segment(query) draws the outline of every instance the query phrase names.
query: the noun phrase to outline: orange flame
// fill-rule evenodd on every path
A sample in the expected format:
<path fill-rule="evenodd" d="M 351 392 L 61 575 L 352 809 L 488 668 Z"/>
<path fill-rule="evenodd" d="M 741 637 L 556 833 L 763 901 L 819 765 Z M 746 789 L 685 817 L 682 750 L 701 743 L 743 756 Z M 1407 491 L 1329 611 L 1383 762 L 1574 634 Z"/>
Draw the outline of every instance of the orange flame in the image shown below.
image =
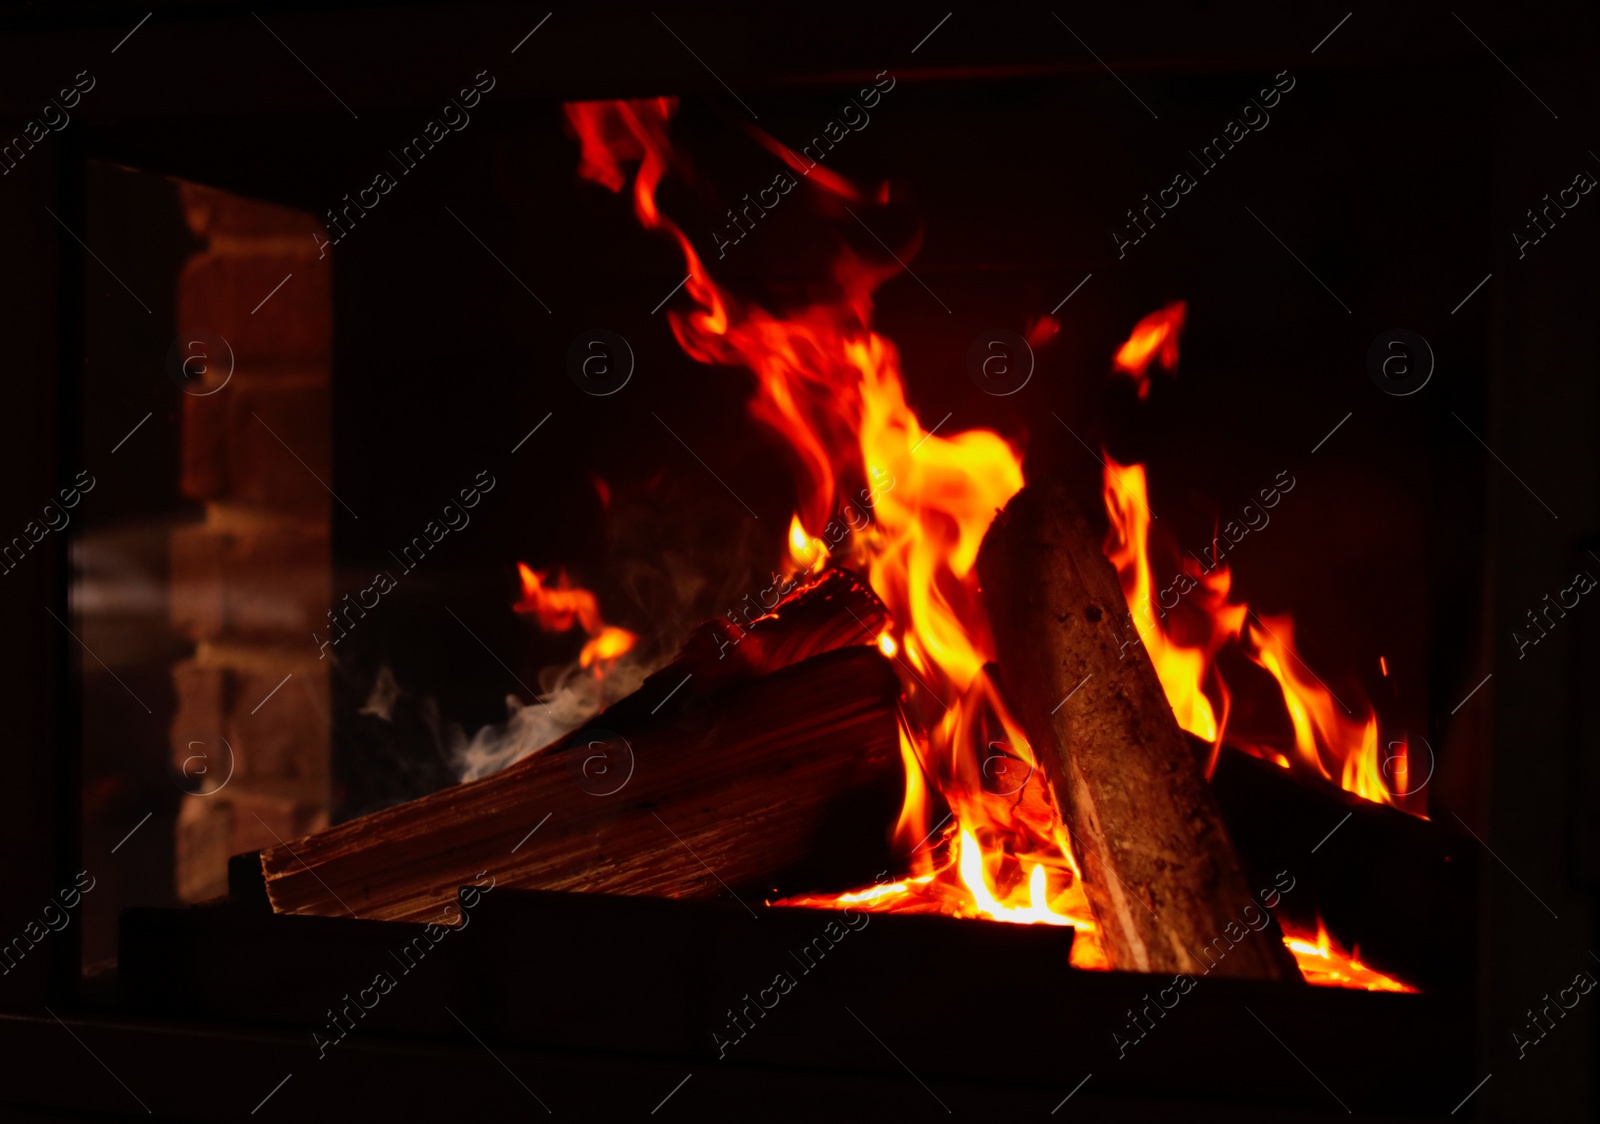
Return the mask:
<path fill-rule="evenodd" d="M 1144 465 L 1121 466 L 1107 454 L 1105 458 L 1104 497 L 1111 524 L 1104 551 L 1118 570 L 1130 612 L 1128 631 L 1143 641 L 1181 727 L 1219 748 L 1228 697 L 1219 680 L 1214 681 L 1225 713 L 1221 723 L 1205 690 L 1215 655 L 1226 642 L 1237 637 L 1244 620 L 1245 606 L 1226 604 L 1231 582 L 1226 568 L 1207 575 L 1187 560 L 1176 579 L 1159 590 L 1150 559 L 1150 512 Z M 1168 615 L 1185 595 L 1204 606 L 1204 611 L 1192 614 L 1194 642 L 1185 643 Z"/>
<path fill-rule="evenodd" d="M 1300 934 L 1285 925 L 1285 944 L 1294 955 L 1303 977 L 1313 984 L 1362 990 L 1417 994 L 1418 989 L 1368 966 L 1359 961 L 1359 948 L 1349 953 L 1331 938 L 1319 916 L 1316 935 Z"/>
<path fill-rule="evenodd" d="M 1186 317 L 1186 302 L 1178 301 L 1145 317 L 1136 325 L 1127 341 L 1119 348 L 1113 359 L 1113 371 L 1128 374 L 1137 383 L 1139 399 L 1148 399 L 1150 386 L 1147 368 L 1156 359 L 1168 372 L 1175 372 L 1178 359 L 1178 338 Z"/>
<path fill-rule="evenodd" d="M 545 586 L 546 576 L 519 562 L 518 569 L 522 590 L 520 599 L 513 607 L 515 612 L 534 615 L 541 629 L 547 632 L 566 632 L 579 624 L 590 637 L 580 653 L 580 665 L 586 669 L 599 662 L 613 660 L 633 649 L 637 639 L 634 633 L 618 627 L 605 624 L 600 615 L 597 598 L 591 591 L 571 586 L 564 571 L 559 571 L 555 587 Z"/>
<path fill-rule="evenodd" d="M 1233 693 L 1218 668 L 1217 657 L 1225 647 L 1235 647 L 1272 677 L 1291 731 L 1293 760 L 1281 748 L 1228 739 L 1240 749 L 1329 781 L 1370 801 L 1389 804 L 1420 815 L 1425 804 L 1420 794 L 1409 792 L 1407 745 L 1398 740 L 1381 753 L 1377 715 L 1364 694 L 1354 693 L 1352 710 L 1310 668 L 1294 648 L 1292 617 L 1255 615 L 1246 603 L 1230 601 L 1231 575 L 1227 566 L 1217 562 L 1208 572 L 1193 554 L 1180 558 L 1174 542 L 1153 543 L 1147 479 L 1144 465 L 1122 465 L 1105 455 L 1104 494 L 1110 527 L 1104 551 L 1117 568 L 1129 610 L 1127 632 L 1143 641 L 1182 728 L 1211 744 L 1208 775 L 1225 740 Z M 1174 348 L 1184 312 L 1181 303 L 1143 319 L 1122 351 L 1141 345 L 1147 354 L 1156 346 L 1148 341 L 1148 326 L 1158 318 L 1171 329 L 1160 344 Z M 1156 554 L 1170 560 L 1163 586 L 1152 559 Z"/>
<path fill-rule="evenodd" d="M 654 190 L 673 153 L 665 131 L 672 101 L 568 104 L 568 119 L 584 150 L 579 173 L 617 192 L 626 185 L 618 162 L 639 160 L 633 203 L 642 224 L 670 235 L 684 251 L 694 312 L 668 311 L 673 333 L 689 356 L 708 364 L 745 366 L 756 378 L 751 414 L 784 438 L 798 469 L 799 510 L 791 521 L 787 544 L 792 565 L 811 570 L 831 561 L 861 569 L 893 616 L 887 632 L 862 637 L 895 660 L 905 686 L 902 749 L 908 783 L 894 839 L 914 872 L 892 887 L 790 900 L 789 904 L 838 905 L 1077 924 L 1083 936 L 1074 960 L 1094 963 L 1093 925 L 1053 799 L 1036 770 L 1031 748 L 982 669 L 993 657 L 975 571 L 978 548 L 995 511 L 1024 485 L 1019 452 L 992 431 L 930 432 L 906 402 L 897 348 L 870 327 L 873 290 L 899 267 L 871 267 L 846 249 L 835 267 L 840 298 L 783 317 L 738 301 L 711 282 L 680 229 L 656 209 Z"/>
<path fill-rule="evenodd" d="M 895 661 L 902 683 L 900 745 L 905 771 L 905 796 L 893 839 L 910 872 L 896 880 L 840 893 L 798 895 L 782 904 L 895 912 L 926 912 L 1022 923 L 1070 924 L 1078 930 L 1071 961 L 1078 967 L 1107 967 L 1054 795 L 1038 774 L 1033 751 L 984 669 L 994 656 L 975 571 L 978 548 L 994 513 L 1024 485 L 1019 451 L 992 430 L 932 433 L 907 404 L 897 348 L 871 327 L 872 294 L 898 267 L 872 267 L 845 247 L 834 267 L 838 298 L 781 316 L 735 298 L 712 281 L 680 228 L 656 208 L 655 189 L 674 158 L 666 127 L 677 103 L 664 99 L 567 104 L 567 121 L 583 148 L 579 174 L 618 193 L 627 186 L 623 162 L 639 163 L 633 186 L 634 212 L 643 226 L 671 237 L 684 253 L 692 311 L 667 310 L 671 330 L 686 353 L 706 365 L 743 366 L 756 377 L 750 414 L 783 438 L 796 466 L 799 509 L 790 521 L 786 545 L 792 567 L 809 570 L 834 562 L 862 570 L 892 615 L 887 630 L 861 636 Z M 1186 632 L 1155 615 L 1144 637 L 1184 725 L 1220 747 L 1228 716 L 1227 696 L 1212 662 L 1223 643 L 1239 643 L 1247 607 L 1228 604 L 1229 578 L 1224 571 L 1194 577 L 1207 612 Z M 1112 552 L 1132 604 L 1162 597 L 1150 572 L 1143 467 L 1107 469 L 1107 501 L 1114 519 Z M 1142 322 L 1118 366 L 1140 380 L 1153 357 L 1172 368 L 1185 309 L 1181 302 Z M 1045 339 L 1053 323 L 1030 326 L 1029 337 Z"/>

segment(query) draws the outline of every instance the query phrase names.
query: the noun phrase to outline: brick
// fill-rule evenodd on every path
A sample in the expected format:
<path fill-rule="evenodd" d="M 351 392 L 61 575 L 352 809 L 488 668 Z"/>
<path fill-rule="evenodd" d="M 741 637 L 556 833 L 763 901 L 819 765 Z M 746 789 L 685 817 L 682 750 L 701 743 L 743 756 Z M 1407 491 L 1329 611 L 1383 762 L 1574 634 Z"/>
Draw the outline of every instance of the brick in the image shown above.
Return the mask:
<path fill-rule="evenodd" d="M 227 403 L 217 395 L 184 395 L 183 405 L 180 489 L 185 496 L 198 500 L 219 499 L 225 497 L 227 486 Z"/>
<path fill-rule="evenodd" d="M 206 523 L 180 527 L 172 532 L 169 608 L 173 625 L 193 639 L 259 639 L 274 643 L 310 641 L 310 631 L 324 624 L 331 599 L 331 565 L 327 530 L 312 524 L 264 520 L 234 530 Z"/>
<path fill-rule="evenodd" d="M 180 806 L 176 829 L 175 852 L 175 891 L 179 899 L 190 903 L 204 901 L 227 893 L 226 867 L 236 833 L 233 807 L 219 796 L 207 797 L 185 795 Z"/>
<path fill-rule="evenodd" d="M 288 681 L 283 680 L 288 662 L 281 651 L 248 651 L 249 666 L 202 662 L 199 658 L 181 661 L 172 669 L 179 702 L 170 730 L 171 762 L 195 790 L 233 791 L 233 785 L 274 793 L 317 805 L 326 803 L 331 740 L 329 683 L 326 665 L 313 662 L 294 669 Z"/>
<path fill-rule="evenodd" d="M 228 723 L 228 740 L 235 750 L 237 765 L 236 777 L 246 785 L 259 789 L 269 782 L 275 791 L 291 791 L 307 802 L 326 804 L 331 740 L 329 684 L 325 663 L 310 670 L 298 670 L 284 683 L 283 671 L 276 667 L 259 671 L 233 671 L 233 701 Z"/>
<path fill-rule="evenodd" d="M 273 634 L 310 644 L 310 631 L 324 622 L 332 595 L 329 539 L 326 529 L 305 529 L 287 526 L 255 533 L 247 532 L 233 537 L 224 555 L 224 599 L 227 629 L 241 635 Z"/>
<path fill-rule="evenodd" d="M 204 330 L 224 337 L 233 351 L 232 374 L 214 394 L 185 396 L 180 488 L 187 497 L 208 502 L 207 522 L 175 529 L 171 541 L 170 613 L 175 625 L 203 644 L 199 654 L 172 667 L 177 706 L 170 732 L 175 766 L 199 752 L 226 786 L 210 795 L 186 794 L 179 810 L 176 891 L 187 902 L 225 893 L 228 857 L 326 827 L 331 730 L 327 669 L 311 657 L 310 631 L 324 620 L 331 596 L 328 526 L 332 500 L 318 478 L 331 482 L 331 297 L 328 264 L 315 256 L 321 226 L 309 214 L 197 184 L 179 183 L 187 223 L 207 247 L 188 261 L 177 284 L 177 325 L 182 338 Z M 290 666 L 295 675 L 273 693 Z"/>
<path fill-rule="evenodd" d="M 170 550 L 169 614 L 174 627 L 193 639 L 213 638 L 222 635 L 227 624 L 223 596 L 223 561 L 226 537 L 213 532 L 203 524 L 176 527 L 172 532 Z"/>
<path fill-rule="evenodd" d="M 323 482 L 332 482 L 331 394 L 326 386 L 297 382 L 246 382 L 230 401 L 229 434 L 226 451 L 228 499 L 325 521 L 333 501 Z"/>
<path fill-rule="evenodd" d="M 229 770 L 227 751 L 219 742 L 225 735 L 228 712 L 228 674 L 224 668 L 205 666 L 192 658 L 175 664 L 172 671 L 177 703 L 170 728 L 171 764 L 190 779 L 194 788 L 206 788 L 222 783 Z"/>
<path fill-rule="evenodd" d="M 214 187 L 179 181 L 179 194 L 191 232 L 203 238 L 222 236 L 266 238 L 285 236 L 309 239 L 312 232 L 322 233 L 323 227 L 309 213 L 238 195 Z"/>
<path fill-rule="evenodd" d="M 233 830 L 229 845 L 229 854 L 258 850 L 281 841 L 287 842 L 327 826 L 327 809 L 280 796 L 230 788 L 227 793 L 208 799 L 228 799 L 233 809 Z"/>
<path fill-rule="evenodd" d="M 175 890 L 181 901 L 196 902 L 208 900 L 227 893 L 227 863 L 233 855 L 260 850 L 325 829 L 328 825 L 327 806 L 276 793 L 260 793 L 232 786 L 211 796 L 186 794 L 181 801 L 175 837 Z"/>
<path fill-rule="evenodd" d="M 236 373 L 229 384 L 213 395 L 187 395 L 184 401 L 181 491 L 188 497 L 205 501 L 241 501 L 318 519 L 326 519 L 332 500 L 317 478 L 331 479 L 331 393 L 325 366 L 271 374 Z"/>
<path fill-rule="evenodd" d="M 291 253 L 245 253 L 235 246 L 222 251 L 210 250 L 196 254 L 184 267 L 178 280 L 177 323 L 180 334 L 207 330 L 220 335 L 231 344 L 238 367 L 261 367 L 327 359 L 331 352 L 331 300 L 329 263 Z"/>

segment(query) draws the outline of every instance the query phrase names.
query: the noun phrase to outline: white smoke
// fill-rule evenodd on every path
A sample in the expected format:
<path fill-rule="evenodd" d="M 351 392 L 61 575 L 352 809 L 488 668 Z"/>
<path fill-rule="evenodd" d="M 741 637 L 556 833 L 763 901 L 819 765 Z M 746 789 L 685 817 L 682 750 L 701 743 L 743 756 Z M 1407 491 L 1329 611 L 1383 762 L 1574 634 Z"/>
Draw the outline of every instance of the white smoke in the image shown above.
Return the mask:
<path fill-rule="evenodd" d="M 515 696 L 507 696 L 508 719 L 504 724 L 483 726 L 469 740 L 460 726 L 450 726 L 448 756 L 462 783 L 493 774 L 543 748 L 582 725 L 605 708 L 637 690 L 658 664 L 646 664 L 631 652 L 616 660 L 607 662 L 602 676 L 595 667 L 583 668 L 576 662 L 558 671 L 540 676 L 542 681 L 554 678 L 538 700 L 527 705 Z"/>

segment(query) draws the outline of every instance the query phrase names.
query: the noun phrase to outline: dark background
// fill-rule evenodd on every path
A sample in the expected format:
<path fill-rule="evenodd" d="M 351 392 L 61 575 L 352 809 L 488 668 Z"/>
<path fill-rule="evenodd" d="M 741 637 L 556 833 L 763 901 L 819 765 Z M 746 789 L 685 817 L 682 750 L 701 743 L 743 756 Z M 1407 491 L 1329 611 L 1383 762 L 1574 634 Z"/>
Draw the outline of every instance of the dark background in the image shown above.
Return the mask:
<path fill-rule="evenodd" d="M 885 67 L 898 84 L 823 164 L 868 189 L 888 180 L 893 202 L 856 211 L 899 254 L 921 232 L 912 270 L 880 290 L 876 327 L 899 345 L 910 399 L 925 425 L 994 428 L 1026 447 L 1028 474 L 1065 471 L 1092 501 L 1100 468 L 1052 412 L 1090 445 L 1150 465 L 1153 507 L 1193 550 L 1284 467 L 1300 483 L 1234 560 L 1236 594 L 1261 612 L 1294 611 L 1301 653 L 1333 685 L 1360 683 L 1388 721 L 1424 733 L 1440 758 L 1429 813 L 1486 839 L 1478 1070 L 1497 1074 L 1470 1107 L 1511 1119 L 1535 1104 L 1547 1120 L 1592 1116 L 1593 1017 L 1582 1007 L 1527 1061 L 1506 1047 L 1523 1011 L 1589 961 L 1595 862 L 1592 606 L 1520 659 L 1510 629 L 1586 561 L 1598 512 L 1589 197 L 1520 261 L 1510 234 L 1541 196 L 1592 170 L 1594 16 L 1586 8 L 1360 10 L 1312 54 L 1345 12 L 1242 5 L 1174 5 L 1107 13 L 960 12 L 912 53 L 943 13 L 871 15 L 848 9 L 657 11 L 776 136 L 798 148 Z M 650 13 L 617 7 L 558 14 L 510 54 L 544 12 L 502 5 L 255 9 L 358 116 L 357 120 L 245 8 L 168 4 L 111 55 L 148 7 L 0 8 L 12 70 L 2 110 L 13 128 L 80 68 L 99 79 L 73 120 L 0 181 L 9 351 L 3 513 L 16 528 L 121 432 L 79 397 L 90 338 L 82 285 L 106 279 L 43 208 L 81 230 L 89 157 L 183 177 L 321 212 L 362 185 L 478 70 L 496 76 L 466 131 L 449 136 L 334 248 L 336 491 L 361 519 L 335 505 L 336 593 L 357 589 L 483 468 L 500 484 L 357 634 L 356 677 L 384 664 L 466 727 L 501 718 L 510 680 L 443 611 L 447 603 L 524 674 L 571 655 L 572 641 L 539 637 L 508 611 L 519 558 L 598 588 L 608 616 L 665 648 L 781 551 L 794 494 L 775 442 L 746 421 L 747 373 L 703 368 L 681 355 L 656 304 L 684 274 L 675 249 L 638 228 L 625 201 L 575 178 L 576 147 L 562 132 L 561 99 L 679 94 L 673 136 L 699 172 L 693 187 L 669 180 L 660 197 L 725 285 L 770 307 L 798 302 L 841 241 L 879 260 L 884 250 L 858 223 L 802 186 L 719 264 L 710 234 L 724 208 L 779 167 L 739 126 L 751 116 Z M 5 577 L 6 681 L 19 717 L 2 839 L 3 924 L 18 929 L 66 877 L 97 809 L 78 800 L 77 763 L 104 748 L 77 736 L 81 720 L 79 649 L 43 608 L 67 617 L 65 553 Z M 986 328 L 1024 329 L 1088 275 L 1023 393 L 986 396 L 966 376 L 967 345 Z M 1156 373 L 1149 403 L 1105 379 L 1110 354 L 1139 317 L 1177 298 L 1190 304 L 1177 380 Z M 177 393 L 161 367 L 170 330 L 125 336 L 123 413 L 156 410 L 154 447 L 176 448 Z M 567 344 L 594 326 L 622 333 L 639 359 L 633 382 L 613 397 L 588 396 L 566 376 Z M 1375 335 L 1400 326 L 1423 334 L 1438 361 L 1432 382 L 1409 398 L 1384 394 L 1367 375 L 1364 356 Z M 1189 159 L 1275 72 L 1296 77 L 1266 126 L 1206 176 Z M 88 240 L 142 294 L 176 265 L 113 215 Z M 67 930 L 52 984 L 37 958 L 0 982 L 3 1006 L 28 1013 L 69 995 L 78 960 Z M 125 517 L 172 487 L 172 464 L 155 455 L 118 466 L 100 511 Z M 1200 182 L 1120 261 L 1110 229 L 1182 168 Z M 120 734 L 164 755 L 165 724 L 132 714 Z M 751 506 L 749 514 L 650 414 L 653 410 Z M 607 519 L 591 479 L 598 473 L 615 494 Z M 689 597 L 672 580 L 684 571 L 707 578 Z M 516 455 L 509 451 L 546 413 L 552 418 Z"/>

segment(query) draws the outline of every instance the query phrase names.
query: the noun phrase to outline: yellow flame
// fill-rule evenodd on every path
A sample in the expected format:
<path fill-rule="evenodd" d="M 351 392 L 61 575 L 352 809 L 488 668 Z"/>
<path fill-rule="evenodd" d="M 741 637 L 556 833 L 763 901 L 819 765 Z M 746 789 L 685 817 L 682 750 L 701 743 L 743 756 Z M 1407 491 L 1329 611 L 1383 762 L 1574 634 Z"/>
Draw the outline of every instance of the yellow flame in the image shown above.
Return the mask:
<path fill-rule="evenodd" d="M 1284 942 L 1296 959 L 1302 975 L 1309 983 L 1363 990 L 1402 993 L 1417 993 L 1416 988 L 1364 964 L 1358 958 L 1358 952 L 1346 952 L 1334 942 L 1319 917 L 1317 934 L 1314 938 L 1295 934 L 1286 928 Z"/>
<path fill-rule="evenodd" d="M 1218 740 L 1219 726 L 1214 708 L 1202 689 L 1211 658 L 1205 649 L 1183 645 L 1170 638 L 1164 626 L 1165 616 L 1150 562 L 1150 513 L 1145 468 L 1142 464 L 1122 465 L 1105 456 L 1104 496 L 1112 527 L 1106 553 L 1119 572 L 1131 618 L 1125 627 L 1141 637 L 1181 728 L 1213 744 Z"/>

